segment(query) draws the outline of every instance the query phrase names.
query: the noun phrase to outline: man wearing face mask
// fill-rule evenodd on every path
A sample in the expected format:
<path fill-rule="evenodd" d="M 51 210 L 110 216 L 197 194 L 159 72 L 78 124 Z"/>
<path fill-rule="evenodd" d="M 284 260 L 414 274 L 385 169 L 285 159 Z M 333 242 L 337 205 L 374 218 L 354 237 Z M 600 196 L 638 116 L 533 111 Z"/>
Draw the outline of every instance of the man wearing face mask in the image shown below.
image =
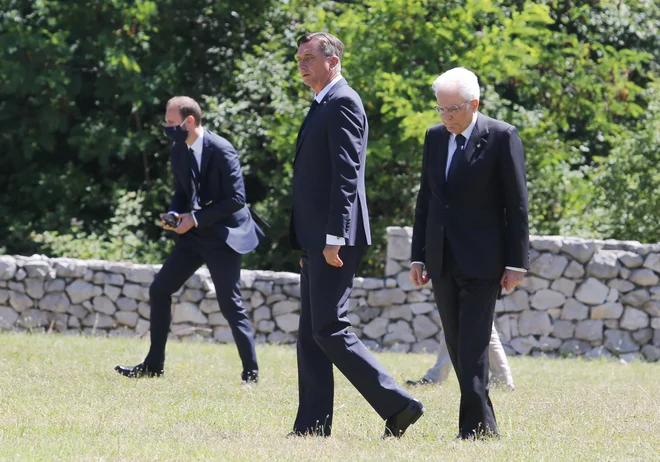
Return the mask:
<path fill-rule="evenodd" d="M 135 366 L 116 366 L 115 370 L 122 375 L 135 378 L 161 376 L 164 372 L 165 348 L 171 321 L 171 297 L 203 263 L 207 265 L 216 290 L 219 306 L 231 329 L 243 365 L 242 380 L 247 383 L 256 383 L 259 379 L 252 324 L 242 304 L 239 286 L 242 255 L 256 248 L 263 233 L 253 220 L 245 200 L 245 189 L 237 152 L 229 141 L 202 127 L 201 108 L 196 101 L 186 96 L 177 96 L 169 100 L 166 107 L 164 132 L 173 141 L 170 160 L 174 178 L 175 190 L 168 213 L 160 215 L 163 228 L 178 233 L 179 239 L 150 287 L 150 321 L 151 343 L 149 353 L 143 362 Z"/>

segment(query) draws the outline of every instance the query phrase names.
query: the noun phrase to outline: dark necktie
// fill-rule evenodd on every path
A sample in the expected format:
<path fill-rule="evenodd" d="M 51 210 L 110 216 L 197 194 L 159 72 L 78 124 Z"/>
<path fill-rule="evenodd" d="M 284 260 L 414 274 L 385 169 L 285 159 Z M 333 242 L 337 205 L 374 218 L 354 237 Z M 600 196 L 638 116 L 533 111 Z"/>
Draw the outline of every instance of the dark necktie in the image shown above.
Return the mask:
<path fill-rule="evenodd" d="M 467 140 L 462 134 L 458 134 L 455 139 L 456 145 L 456 149 L 453 154 L 450 166 L 447 175 L 447 182 L 450 183 L 458 168 L 459 163 L 464 150 L 465 145 Z"/>
<path fill-rule="evenodd" d="M 315 98 L 300 128 L 299 133 L 299 137 L 303 132 L 304 130 L 306 125 L 311 117 L 311 116 L 316 109 L 320 104 L 318 103 L 316 99 Z"/>
<path fill-rule="evenodd" d="M 199 167 L 192 148 L 188 147 L 188 158 L 190 169 L 191 177 L 194 187 L 192 202 L 193 208 L 195 204 L 195 198 L 197 198 L 199 203 L 199 197 L 201 186 L 201 177 Z"/>

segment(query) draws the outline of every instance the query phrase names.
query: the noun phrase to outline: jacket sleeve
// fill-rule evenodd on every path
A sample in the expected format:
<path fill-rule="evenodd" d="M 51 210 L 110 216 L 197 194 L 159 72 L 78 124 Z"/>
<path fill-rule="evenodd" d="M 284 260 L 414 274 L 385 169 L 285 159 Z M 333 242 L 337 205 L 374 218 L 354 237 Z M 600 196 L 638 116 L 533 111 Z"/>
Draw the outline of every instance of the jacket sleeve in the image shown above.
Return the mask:
<path fill-rule="evenodd" d="M 246 203 L 245 198 L 245 188 L 240 164 L 236 150 L 229 142 L 220 144 L 215 144 L 213 154 L 220 163 L 220 177 L 216 179 L 222 184 L 224 199 L 214 203 L 204 209 L 194 212 L 198 223 L 198 227 L 206 227 L 216 222 L 226 219 L 244 207 Z"/>
<path fill-rule="evenodd" d="M 328 136 L 332 172 L 331 177 L 330 206 L 326 226 L 326 235 L 348 238 L 350 225 L 351 207 L 357 203 L 359 169 L 365 167 L 360 164 L 360 154 L 363 148 L 366 117 L 355 101 L 349 98 L 341 98 L 332 103 L 334 111 L 329 115 Z"/>
<path fill-rule="evenodd" d="M 424 141 L 422 167 L 420 178 L 420 187 L 417 198 L 415 210 L 412 240 L 411 261 L 425 263 L 426 232 L 428 212 L 429 208 L 430 192 L 427 167 L 429 146 L 429 131 L 427 130 Z"/>
<path fill-rule="evenodd" d="M 529 254 L 528 203 L 524 152 L 521 139 L 515 127 L 510 127 L 505 133 L 500 152 L 499 165 L 502 182 L 506 221 L 505 242 L 505 266 L 530 269 Z"/>

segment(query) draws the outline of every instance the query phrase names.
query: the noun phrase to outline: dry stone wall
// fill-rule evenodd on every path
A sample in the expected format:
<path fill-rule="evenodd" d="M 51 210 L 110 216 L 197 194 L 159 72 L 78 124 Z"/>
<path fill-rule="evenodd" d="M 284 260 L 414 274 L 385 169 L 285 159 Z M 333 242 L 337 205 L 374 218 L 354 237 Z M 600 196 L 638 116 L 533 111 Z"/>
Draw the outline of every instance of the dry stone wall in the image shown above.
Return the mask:
<path fill-rule="evenodd" d="M 504 296 L 496 305 L 496 327 L 509 354 L 583 355 L 587 357 L 620 356 L 629 361 L 643 358 L 652 362 L 660 359 L 660 244 L 645 245 L 631 241 L 603 241 L 554 236 L 534 236 L 531 240 L 531 270 L 518 288 Z M 0 255 L 0 330 L 45 330 L 73 334 L 144 336 L 149 330 L 149 287 L 160 266 L 101 261 Z M 430 285 L 416 289 L 409 280 L 411 228 L 390 227 L 388 232 L 388 255 L 385 278 L 356 278 L 348 315 L 354 331 L 371 348 L 406 352 L 437 351 L 442 330 Z M 253 321 L 258 342 L 295 343 L 300 307 L 299 275 L 292 273 L 242 270 L 241 287 L 243 302 Z M 230 329 L 218 306 L 214 286 L 206 268 L 195 273 L 173 297 L 172 338 L 196 337 L 224 343 L 233 341 Z"/>

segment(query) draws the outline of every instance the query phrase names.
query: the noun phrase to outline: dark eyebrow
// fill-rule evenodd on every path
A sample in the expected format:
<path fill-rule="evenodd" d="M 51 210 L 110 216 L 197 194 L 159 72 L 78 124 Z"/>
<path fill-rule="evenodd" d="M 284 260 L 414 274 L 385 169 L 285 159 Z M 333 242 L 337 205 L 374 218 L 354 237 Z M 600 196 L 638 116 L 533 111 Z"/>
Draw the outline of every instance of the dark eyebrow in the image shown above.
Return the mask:
<path fill-rule="evenodd" d="M 302 57 L 311 56 L 316 56 L 316 54 L 312 52 L 307 52 L 301 55 L 297 54 L 295 56 L 296 61 Z"/>

